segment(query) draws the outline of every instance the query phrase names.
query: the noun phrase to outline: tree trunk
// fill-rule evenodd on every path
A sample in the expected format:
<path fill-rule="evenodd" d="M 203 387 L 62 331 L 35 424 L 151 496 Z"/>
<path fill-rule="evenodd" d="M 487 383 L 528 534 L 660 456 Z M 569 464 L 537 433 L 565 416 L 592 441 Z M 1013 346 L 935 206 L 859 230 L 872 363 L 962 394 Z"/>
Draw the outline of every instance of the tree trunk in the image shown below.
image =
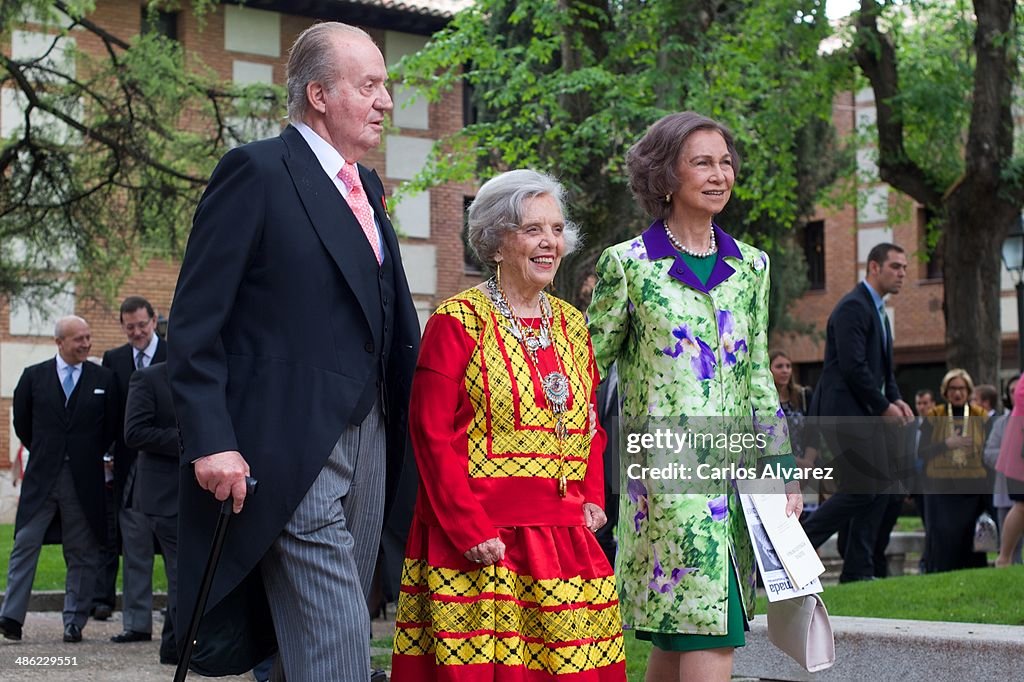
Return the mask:
<path fill-rule="evenodd" d="M 949 368 L 962 368 L 968 371 L 976 384 L 989 383 L 998 386 L 1001 348 L 1000 299 L 1000 272 L 1001 244 L 1008 228 L 1019 217 L 1019 210 L 1008 202 L 995 199 L 993 192 L 984 192 L 964 182 L 949 197 L 946 203 L 947 223 L 944 228 L 944 309 L 946 320 L 946 360 Z"/>
<path fill-rule="evenodd" d="M 907 157 L 905 147 L 896 51 L 890 35 L 881 33 L 877 20 L 881 9 L 873 0 L 862 0 L 857 22 L 856 60 L 871 83 L 876 98 L 880 178 L 925 205 L 943 212 L 944 297 L 946 356 L 948 366 L 967 369 L 976 383 L 998 384 L 1001 350 L 1000 297 L 1000 248 L 1010 227 L 1019 219 L 1024 192 L 1007 171 L 1013 163 L 1013 85 L 1017 77 L 1016 30 L 1013 0 L 974 0 L 976 27 L 973 47 L 976 58 L 970 123 L 964 150 L 964 175 L 943 193 L 933 174 Z"/>

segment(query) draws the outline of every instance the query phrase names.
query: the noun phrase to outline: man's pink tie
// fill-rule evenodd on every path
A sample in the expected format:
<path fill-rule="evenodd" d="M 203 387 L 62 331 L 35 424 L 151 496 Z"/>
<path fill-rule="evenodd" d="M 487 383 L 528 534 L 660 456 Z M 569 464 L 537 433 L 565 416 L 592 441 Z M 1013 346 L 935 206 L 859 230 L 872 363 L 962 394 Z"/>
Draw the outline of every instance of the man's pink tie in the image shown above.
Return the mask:
<path fill-rule="evenodd" d="M 377 231 L 374 221 L 373 212 L 362 186 L 357 167 L 353 164 L 345 163 L 337 175 L 349 189 L 346 199 L 350 207 L 357 219 L 376 257 L 379 265 L 382 261 Z"/>

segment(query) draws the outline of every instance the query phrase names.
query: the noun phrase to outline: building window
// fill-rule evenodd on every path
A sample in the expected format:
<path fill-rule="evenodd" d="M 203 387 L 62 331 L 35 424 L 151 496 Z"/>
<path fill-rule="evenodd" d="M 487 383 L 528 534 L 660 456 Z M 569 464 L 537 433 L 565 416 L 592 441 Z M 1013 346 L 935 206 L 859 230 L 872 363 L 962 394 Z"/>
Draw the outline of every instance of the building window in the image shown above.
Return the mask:
<path fill-rule="evenodd" d="M 804 253 L 807 269 L 809 290 L 824 290 L 826 281 L 825 269 L 824 220 L 807 222 L 804 229 Z"/>
<path fill-rule="evenodd" d="M 464 253 L 464 274 L 479 274 L 483 272 L 482 264 L 478 261 L 474 252 L 468 241 L 468 209 L 475 197 L 463 196 L 463 225 L 461 235 Z"/>
<path fill-rule="evenodd" d="M 142 9 L 141 30 L 142 34 L 154 34 L 161 35 L 171 40 L 178 41 L 178 21 L 179 13 L 147 9 L 144 5 Z"/>
<path fill-rule="evenodd" d="M 926 207 L 920 207 L 918 211 L 918 217 L 921 251 L 924 255 L 923 278 L 929 280 L 941 280 L 943 276 L 942 241 L 941 233 L 933 244 L 929 232 L 933 229 L 937 229 L 935 213 Z"/>

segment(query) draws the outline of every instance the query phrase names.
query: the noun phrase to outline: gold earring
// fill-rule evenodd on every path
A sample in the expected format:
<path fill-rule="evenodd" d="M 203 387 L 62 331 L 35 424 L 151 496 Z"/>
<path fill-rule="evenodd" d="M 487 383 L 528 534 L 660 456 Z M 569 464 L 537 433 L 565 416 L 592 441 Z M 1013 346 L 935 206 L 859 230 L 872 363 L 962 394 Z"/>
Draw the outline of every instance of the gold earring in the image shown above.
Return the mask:
<path fill-rule="evenodd" d="M 500 270 L 500 261 L 496 261 L 496 281 L 500 288 L 501 281 Z"/>

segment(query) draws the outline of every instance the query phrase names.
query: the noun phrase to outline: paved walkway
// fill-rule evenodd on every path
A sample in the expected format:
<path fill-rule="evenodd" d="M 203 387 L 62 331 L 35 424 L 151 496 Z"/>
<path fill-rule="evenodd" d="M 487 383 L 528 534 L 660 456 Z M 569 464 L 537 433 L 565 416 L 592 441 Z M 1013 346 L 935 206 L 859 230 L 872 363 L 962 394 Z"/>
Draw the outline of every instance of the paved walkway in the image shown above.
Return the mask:
<path fill-rule="evenodd" d="M 155 634 L 153 641 L 123 644 L 109 642 L 110 637 L 123 631 L 121 611 L 116 611 L 109 621 L 88 621 L 83 631 L 83 641 L 79 643 L 64 643 L 61 613 L 53 611 L 28 612 L 21 642 L 0 638 L 0 680 L 20 681 L 25 680 L 79 680 L 91 682 L 134 682 L 148 680 L 172 680 L 175 667 L 158 663 L 159 637 Z M 390 636 L 394 629 L 394 621 L 378 619 L 373 622 L 374 637 Z M 253 681 L 252 675 L 210 678 L 189 673 L 188 680 Z M 163 620 L 159 612 L 154 612 L 154 633 L 160 632 Z"/>
<path fill-rule="evenodd" d="M 64 643 L 62 616 L 59 612 L 28 612 L 21 642 L 0 639 L 0 680 L 73 680 L 111 682 L 131 682 L 141 680 L 169 680 L 173 678 L 174 666 L 160 664 L 158 660 L 159 640 L 158 635 L 150 642 L 115 644 L 108 639 L 123 630 L 120 612 L 115 612 L 109 621 L 88 621 L 83 631 L 83 641 L 79 643 Z M 154 617 L 154 631 L 159 632 L 162 627 L 162 616 L 156 611 Z M 251 676 L 219 678 L 226 681 L 252 680 Z M 189 680 L 209 679 L 189 674 Z"/>

